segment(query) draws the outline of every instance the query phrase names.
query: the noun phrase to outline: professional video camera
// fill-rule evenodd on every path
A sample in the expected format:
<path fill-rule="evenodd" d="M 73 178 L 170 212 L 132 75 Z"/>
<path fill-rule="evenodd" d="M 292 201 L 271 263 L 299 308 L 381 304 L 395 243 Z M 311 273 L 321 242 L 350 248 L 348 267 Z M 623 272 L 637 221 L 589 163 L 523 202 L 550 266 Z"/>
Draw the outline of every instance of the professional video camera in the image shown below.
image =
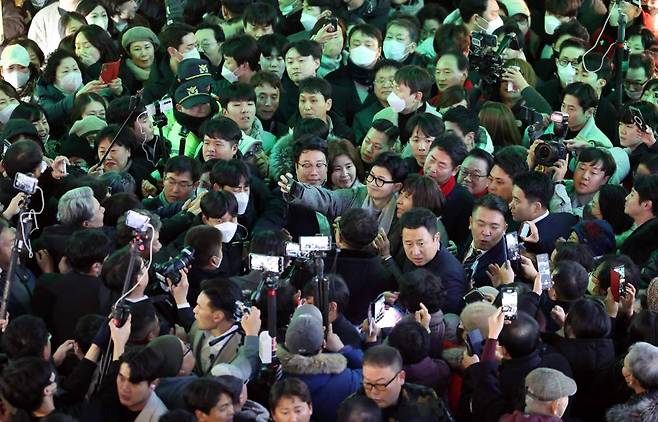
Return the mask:
<path fill-rule="evenodd" d="M 502 77 L 505 61 L 502 55 L 516 37 L 516 33 L 509 33 L 505 35 L 497 49 L 496 50 L 497 40 L 496 36 L 481 32 L 473 32 L 472 37 L 469 58 L 471 69 L 479 72 L 483 85 L 491 87 L 497 85 Z"/>
<path fill-rule="evenodd" d="M 192 264 L 195 257 L 195 253 L 194 249 L 188 246 L 180 251 L 181 252 L 168 261 L 162 263 L 154 264 L 152 267 L 158 280 L 166 283 L 166 278 L 170 279 L 173 285 L 178 285 L 181 279 L 179 272 L 182 269 Z"/>
<path fill-rule="evenodd" d="M 554 124 L 552 133 L 546 133 L 546 127 L 543 121 L 531 126 L 528 131 L 531 141 L 538 140 L 542 141 L 535 149 L 534 153 L 535 157 L 535 165 L 541 165 L 549 167 L 555 164 L 558 160 L 567 158 L 567 149 L 564 140 L 568 131 L 568 114 L 556 111 L 551 114 L 549 121 Z M 544 126 L 543 130 L 540 128 Z"/>

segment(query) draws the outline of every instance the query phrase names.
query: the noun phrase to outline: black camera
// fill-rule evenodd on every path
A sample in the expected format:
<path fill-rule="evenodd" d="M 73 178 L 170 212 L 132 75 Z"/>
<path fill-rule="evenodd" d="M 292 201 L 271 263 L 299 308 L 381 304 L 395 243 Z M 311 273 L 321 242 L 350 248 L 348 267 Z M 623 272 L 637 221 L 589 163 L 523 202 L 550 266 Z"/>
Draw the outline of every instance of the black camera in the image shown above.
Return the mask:
<path fill-rule="evenodd" d="M 119 301 L 112 309 L 111 318 L 116 327 L 122 327 L 126 322 L 130 314 L 130 306 L 126 304 L 124 300 Z"/>
<path fill-rule="evenodd" d="M 471 42 L 471 49 L 469 54 L 469 58 L 471 69 L 479 72 L 481 80 L 485 85 L 492 86 L 497 85 L 502 77 L 504 70 L 504 59 L 502 55 L 516 37 L 515 33 L 507 33 L 496 50 L 497 40 L 496 36 L 481 32 L 473 32 Z"/>
<path fill-rule="evenodd" d="M 194 260 L 194 256 L 195 252 L 193 248 L 189 247 L 186 247 L 177 255 L 170 260 L 163 263 L 155 264 L 153 265 L 153 269 L 157 277 L 162 281 L 167 281 L 164 279 L 169 278 L 173 284 L 176 285 L 180 282 L 181 277 L 178 271 L 190 265 Z"/>
<path fill-rule="evenodd" d="M 549 167 L 555 164 L 559 160 L 567 158 L 567 154 L 568 152 L 566 146 L 563 141 L 552 136 L 542 136 L 540 139 L 544 141 L 535 148 L 535 164 Z"/>

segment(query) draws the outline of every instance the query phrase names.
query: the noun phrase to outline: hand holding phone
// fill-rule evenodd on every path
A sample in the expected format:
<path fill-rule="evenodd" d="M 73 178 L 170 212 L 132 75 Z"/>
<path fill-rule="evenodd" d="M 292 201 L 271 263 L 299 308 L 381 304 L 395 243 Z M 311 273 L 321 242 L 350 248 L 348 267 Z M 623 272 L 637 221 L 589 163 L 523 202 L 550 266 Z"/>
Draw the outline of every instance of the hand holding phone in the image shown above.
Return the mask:
<path fill-rule="evenodd" d="M 505 320 L 514 320 L 517 318 L 518 308 L 518 291 L 513 287 L 501 287 L 502 299 L 502 311 L 504 315 Z"/>
<path fill-rule="evenodd" d="M 100 77 L 99 79 L 103 82 L 107 84 L 114 80 L 118 77 L 119 73 L 120 60 L 103 64 L 101 70 Z"/>

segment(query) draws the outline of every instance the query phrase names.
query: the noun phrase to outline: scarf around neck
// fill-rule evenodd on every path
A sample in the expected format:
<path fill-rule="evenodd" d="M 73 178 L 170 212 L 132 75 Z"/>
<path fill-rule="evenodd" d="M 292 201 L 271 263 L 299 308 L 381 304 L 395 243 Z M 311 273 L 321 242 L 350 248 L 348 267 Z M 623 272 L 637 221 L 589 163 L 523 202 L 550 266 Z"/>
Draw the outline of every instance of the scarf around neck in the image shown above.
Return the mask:
<path fill-rule="evenodd" d="M 147 70 L 140 67 L 135 64 L 131 59 L 127 59 L 125 63 L 129 70 L 134 75 L 137 80 L 142 82 L 148 80 L 150 73 L 150 68 Z"/>
<path fill-rule="evenodd" d="M 386 205 L 383 209 L 379 211 L 378 218 L 379 225 L 387 234 L 391 227 L 394 218 L 396 214 L 396 210 L 397 194 L 394 194 Z M 362 204 L 361 203 L 361 208 L 371 209 L 377 211 L 374 203 L 372 199 L 369 195 L 366 195 Z"/>

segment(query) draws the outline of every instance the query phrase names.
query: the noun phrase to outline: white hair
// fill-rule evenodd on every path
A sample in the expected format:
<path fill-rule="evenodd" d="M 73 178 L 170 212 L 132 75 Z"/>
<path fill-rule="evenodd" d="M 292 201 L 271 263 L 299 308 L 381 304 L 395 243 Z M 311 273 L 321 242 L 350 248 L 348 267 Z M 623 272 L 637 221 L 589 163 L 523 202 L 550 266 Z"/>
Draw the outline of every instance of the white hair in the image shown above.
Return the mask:
<path fill-rule="evenodd" d="M 631 373 L 644 389 L 649 390 L 653 390 L 658 388 L 658 347 L 645 342 L 638 342 L 630 346 L 626 359 L 627 365 Z"/>
<path fill-rule="evenodd" d="M 58 203 L 57 219 L 63 224 L 77 226 L 81 226 L 84 221 L 89 220 L 94 216 L 95 211 L 93 207 L 93 191 L 90 187 L 84 186 L 67 191 L 60 199 Z"/>

